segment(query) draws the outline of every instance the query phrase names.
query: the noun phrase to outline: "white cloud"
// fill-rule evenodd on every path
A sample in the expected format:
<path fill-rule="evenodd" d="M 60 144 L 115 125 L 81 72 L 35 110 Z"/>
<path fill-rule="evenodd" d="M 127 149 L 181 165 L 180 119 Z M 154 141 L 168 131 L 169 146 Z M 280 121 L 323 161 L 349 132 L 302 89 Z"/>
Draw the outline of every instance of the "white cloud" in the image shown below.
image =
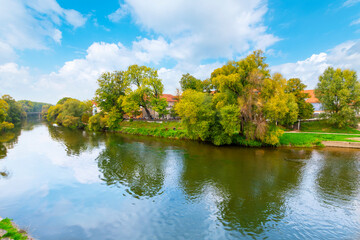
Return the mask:
<path fill-rule="evenodd" d="M 352 6 L 358 3 L 360 3 L 360 0 L 346 0 L 343 5 L 343 6 L 348 7 Z"/>
<path fill-rule="evenodd" d="M 114 12 L 108 15 L 109 20 L 113 22 L 118 22 L 126 16 L 129 12 L 129 10 L 128 5 L 124 4 L 122 4 L 121 3 L 120 8 L 119 8 Z"/>
<path fill-rule="evenodd" d="M 322 74 L 327 67 L 332 66 L 336 68 L 340 68 L 344 69 L 347 68 L 352 69 L 360 73 L 360 40 L 355 41 L 349 41 L 341 44 L 327 51 L 318 54 L 314 54 L 310 57 L 304 60 L 294 63 L 290 63 L 282 64 L 277 66 L 271 67 L 272 72 L 278 72 L 282 73 L 285 77 L 289 78 L 296 77 L 300 78 L 308 87 L 309 90 L 315 88 L 318 81 L 318 77 Z"/>
<path fill-rule="evenodd" d="M 357 19 L 353 21 L 352 21 L 350 25 L 355 25 L 360 24 L 360 18 L 358 19 Z"/>
<path fill-rule="evenodd" d="M 97 85 L 97 79 L 103 71 L 125 70 L 130 64 L 149 65 L 155 65 L 169 56 L 168 45 L 164 39 L 160 38 L 151 40 L 147 39 L 140 39 L 134 42 L 130 48 L 125 47 L 120 43 L 116 44 L 112 43 L 94 43 L 87 49 L 87 53 L 85 57 L 66 62 L 58 71 L 45 74 L 40 76 L 31 74 L 29 68 L 21 67 L 14 63 L 8 63 L 0 66 L 0 82 L 4 83 L 1 90 L 11 95 L 17 99 L 27 99 L 55 103 L 61 98 L 67 96 L 73 97 L 84 100 L 93 98 Z M 179 87 L 179 82 L 181 75 L 188 72 L 199 78 L 204 79 L 210 77 L 210 73 L 216 68 L 221 66 L 220 62 L 211 64 L 198 65 L 190 64 L 177 64 L 173 69 L 160 68 L 158 72 L 159 76 L 163 81 L 166 93 L 175 93 L 176 88 Z"/>
<path fill-rule="evenodd" d="M 169 46 L 172 52 L 171 56 L 177 60 L 195 63 L 199 63 L 202 59 L 224 57 L 229 58 L 233 58 L 239 54 L 254 48 L 260 48 L 264 49 L 278 41 L 280 39 L 271 34 L 267 33 L 268 29 L 263 24 L 263 18 L 267 11 L 267 2 L 263 0 L 256 0 L 252 1 L 242 0 L 234 0 L 214 1 L 200 0 L 196 1 L 182 0 L 165 1 L 161 0 L 148 1 L 136 0 L 126 0 L 124 4 L 114 13 L 110 16 L 124 16 L 125 12 L 130 12 L 136 23 L 143 27 L 143 28 L 161 35 L 170 40 Z"/>
<path fill-rule="evenodd" d="M 1 65 L 0 66 L 0 80 L 1 84 L 0 95 L 6 94 L 10 95 L 18 100 L 20 100 L 19 98 L 23 95 L 24 95 L 28 94 L 26 93 L 33 90 L 32 89 L 28 87 L 31 82 L 31 76 L 29 70 L 29 68 L 23 67 L 18 66 L 16 63 L 11 62 Z"/>
<path fill-rule="evenodd" d="M 13 57 L 15 50 L 34 49 L 46 49 L 50 39 L 60 44 L 62 34 L 58 28 L 64 23 L 69 24 L 75 28 L 84 25 L 86 20 L 79 12 L 71 9 L 70 10 L 61 8 L 55 0 L 10 0 L 0 0 L 0 43 L 0 52 L 6 44 L 6 47 Z M 0 54 L 0 62 L 4 62 L 7 55 Z"/>
<path fill-rule="evenodd" d="M 162 79 L 165 87 L 165 91 L 166 93 L 175 94 L 176 92 L 176 88 L 180 88 L 180 86 L 179 82 L 182 76 L 182 74 L 189 73 L 193 75 L 195 77 L 202 80 L 209 78 L 214 69 L 221 67 L 223 63 L 216 62 L 216 63 L 200 65 L 186 64 L 179 64 L 173 68 L 172 69 L 162 68 L 159 69 L 158 72 L 159 77 Z"/>

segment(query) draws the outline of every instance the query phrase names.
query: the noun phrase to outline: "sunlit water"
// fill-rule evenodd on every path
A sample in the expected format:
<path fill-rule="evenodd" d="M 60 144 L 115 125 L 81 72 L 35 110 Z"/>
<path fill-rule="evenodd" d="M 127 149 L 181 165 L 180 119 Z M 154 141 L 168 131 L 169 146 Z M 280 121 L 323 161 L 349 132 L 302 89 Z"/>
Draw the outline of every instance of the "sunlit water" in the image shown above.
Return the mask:
<path fill-rule="evenodd" d="M 13 136 L 2 136 L 2 141 L 7 142 L 0 145 L 0 216 L 11 218 L 35 237 L 41 239 L 236 239 L 360 239 L 360 151 L 343 149 L 306 150 L 302 149 L 253 149 L 234 147 L 219 147 L 188 141 L 179 141 L 114 134 L 96 134 L 50 126 L 43 123 L 29 123 Z"/>

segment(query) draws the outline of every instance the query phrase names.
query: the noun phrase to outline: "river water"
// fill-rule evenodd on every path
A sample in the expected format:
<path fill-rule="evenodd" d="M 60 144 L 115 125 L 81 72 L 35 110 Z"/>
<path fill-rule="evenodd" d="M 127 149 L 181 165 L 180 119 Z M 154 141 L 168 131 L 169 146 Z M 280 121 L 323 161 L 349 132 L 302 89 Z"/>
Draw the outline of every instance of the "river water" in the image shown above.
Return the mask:
<path fill-rule="evenodd" d="M 235 147 L 217 147 L 202 143 L 104 133 L 97 134 L 51 126 L 37 121 L 29 122 L 14 133 L 1 136 L 0 155 L 0 216 L 12 218 L 19 225 L 29 231 L 32 236 L 41 239 L 179 239 L 360 239 L 360 151 L 345 149 L 254 149 Z"/>

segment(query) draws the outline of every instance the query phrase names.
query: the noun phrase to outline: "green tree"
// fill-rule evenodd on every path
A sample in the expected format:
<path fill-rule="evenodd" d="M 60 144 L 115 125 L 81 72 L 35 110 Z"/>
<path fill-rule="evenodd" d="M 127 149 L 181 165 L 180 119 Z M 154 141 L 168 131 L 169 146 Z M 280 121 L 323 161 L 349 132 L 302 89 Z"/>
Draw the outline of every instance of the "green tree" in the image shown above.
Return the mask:
<path fill-rule="evenodd" d="M 187 74 L 183 74 L 181 79 L 180 82 L 181 90 L 184 91 L 190 89 L 195 90 L 201 92 L 203 91 L 203 84 L 201 80 L 194 77 L 188 73 Z"/>
<path fill-rule="evenodd" d="M 287 82 L 285 78 L 279 73 L 275 73 L 272 78 L 268 78 L 264 80 L 264 82 L 261 94 L 264 102 L 264 113 L 267 120 L 276 125 L 279 123 L 283 125 L 291 125 L 297 121 L 298 113 L 298 106 L 295 97 L 293 93 L 287 93 L 286 90 L 287 86 Z"/>
<path fill-rule="evenodd" d="M 6 101 L 9 107 L 8 110 L 8 112 L 6 120 L 7 122 L 16 124 L 20 123 L 22 118 L 26 118 L 26 112 L 22 109 L 22 105 L 19 103 L 15 101 L 15 99 L 8 95 L 3 95 L 2 98 L 5 102 Z"/>
<path fill-rule="evenodd" d="M 2 131 L 6 129 L 10 129 L 14 127 L 14 125 L 12 123 L 6 122 L 7 117 L 8 113 L 9 106 L 5 100 L 1 99 L 0 100 L 0 131 Z"/>
<path fill-rule="evenodd" d="M 308 119 L 312 117 L 314 112 L 314 109 L 311 103 L 306 103 L 306 99 L 310 97 L 308 93 L 304 93 L 304 89 L 306 88 L 306 85 L 302 83 L 300 79 L 298 78 L 292 78 L 287 81 L 286 92 L 287 93 L 292 93 L 295 97 L 298 108 L 298 114 L 297 118 L 300 119 Z"/>
<path fill-rule="evenodd" d="M 168 114 L 169 114 L 169 111 L 167 109 L 168 103 L 166 99 L 164 98 L 154 98 L 151 103 L 151 104 L 153 107 L 152 109 L 158 113 L 159 115 L 159 117 L 163 117 Z"/>
<path fill-rule="evenodd" d="M 163 91 L 163 85 L 161 79 L 158 78 L 157 70 L 150 68 L 145 66 L 131 65 L 128 69 L 124 74 L 126 81 L 132 84 L 134 90 L 128 89 L 125 97 L 126 99 L 121 102 L 130 103 L 128 102 L 137 103 L 138 107 L 144 109 L 148 116 L 152 119 L 153 117 L 150 112 L 151 108 L 157 108 L 157 103 L 162 104 L 162 101 L 155 101 L 155 99 L 159 99 L 162 95 Z"/>
<path fill-rule="evenodd" d="M 211 75 L 212 83 L 216 91 L 214 98 L 215 98 L 216 109 L 221 109 L 226 106 L 237 106 L 238 111 L 232 111 L 235 115 L 230 118 L 223 118 L 221 122 L 222 126 L 230 125 L 234 125 L 234 119 L 238 118 L 239 127 L 233 128 L 238 130 L 237 134 L 244 135 L 247 139 L 252 140 L 256 139 L 262 141 L 264 141 L 268 128 L 263 110 L 264 101 L 262 92 L 265 79 L 270 77 L 269 71 L 265 62 L 265 58 L 261 51 L 255 51 L 254 53 L 237 62 L 233 61 L 228 62 L 226 65 L 213 71 Z M 229 123 L 226 119 L 230 119 Z"/>
<path fill-rule="evenodd" d="M 175 105 L 175 110 L 180 117 L 182 122 L 185 126 L 189 135 L 193 139 L 200 139 L 204 141 L 209 141 L 212 135 L 211 131 L 211 127 L 214 123 L 215 117 L 215 113 L 212 107 L 212 100 L 210 95 L 192 89 L 188 89 L 183 92 L 180 102 Z"/>
<path fill-rule="evenodd" d="M 329 66 L 319 78 L 319 81 L 315 90 L 316 97 L 318 98 L 321 103 L 329 122 L 340 128 L 347 126 L 355 126 L 358 121 L 356 117 L 356 113 L 359 112 L 360 102 L 360 84 L 357 78 L 356 72 L 348 69 L 343 70 L 330 67 Z"/>
<path fill-rule="evenodd" d="M 102 111 L 109 112 L 115 106 L 121 112 L 121 105 L 118 104 L 119 97 L 124 96 L 126 91 L 129 90 L 130 83 L 126 77 L 124 71 L 117 71 L 113 72 L 106 72 L 102 74 L 98 80 L 99 87 L 96 91 L 95 99 Z"/>
<path fill-rule="evenodd" d="M 66 98 L 65 101 L 58 101 L 61 103 L 56 105 L 49 108 L 46 115 L 49 122 L 56 123 L 63 126 L 71 128 L 83 128 L 88 121 L 91 114 L 91 101 L 87 101 L 83 102 L 76 99 L 70 98 Z"/>

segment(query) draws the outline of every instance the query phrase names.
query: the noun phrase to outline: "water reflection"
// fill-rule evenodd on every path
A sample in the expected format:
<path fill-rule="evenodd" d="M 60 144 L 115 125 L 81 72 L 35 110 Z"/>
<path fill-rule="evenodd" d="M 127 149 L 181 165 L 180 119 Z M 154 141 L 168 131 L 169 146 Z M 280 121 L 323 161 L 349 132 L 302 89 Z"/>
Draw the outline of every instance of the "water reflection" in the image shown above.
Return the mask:
<path fill-rule="evenodd" d="M 98 148 L 101 143 L 105 139 L 106 135 L 97 133 L 89 132 L 81 130 L 67 128 L 55 126 L 48 124 L 48 130 L 51 137 L 54 140 L 61 143 L 65 146 L 65 150 L 68 155 L 71 156 L 73 155 L 78 156 L 83 152 L 94 149 L 94 148 Z"/>
<path fill-rule="evenodd" d="M 123 137 L 114 135 L 112 135 L 107 139 L 105 149 L 100 154 L 97 160 L 99 168 L 103 175 L 102 180 L 106 182 L 109 185 L 113 185 L 123 187 L 125 186 L 128 193 L 137 198 L 146 197 L 153 197 L 160 193 L 164 180 L 164 162 L 166 155 L 165 151 L 161 148 L 157 149 L 138 142 L 132 143 L 125 142 Z"/>
<path fill-rule="evenodd" d="M 19 224 L 32 225 L 33 234 L 40 239 L 105 239 L 156 239 L 338 239 L 357 239 L 360 229 L 360 195 L 359 191 L 360 173 L 359 151 L 350 150 L 274 149 L 252 149 L 233 147 L 217 147 L 200 143 L 105 133 L 97 134 L 34 123 L 28 123 L 25 131 L 2 137 L 4 143 L 0 143 L 0 185 L 1 192 L 0 197 L 0 215 L 14 218 Z"/>
<path fill-rule="evenodd" d="M 336 149 L 338 150 L 331 150 L 322 152 L 321 157 L 320 169 L 317 173 L 317 192 L 324 203 L 331 205 L 337 204 L 338 205 L 349 204 L 353 200 L 359 196 L 360 168 L 359 161 L 354 161 L 351 159 L 360 159 L 360 152 L 356 150 Z"/>
<path fill-rule="evenodd" d="M 189 152 L 187 159 L 184 164 L 184 171 L 182 179 L 182 184 L 186 193 L 194 201 L 202 201 L 211 200 L 216 206 L 217 212 L 217 216 L 229 230 L 237 230 L 241 232 L 250 232 L 253 234 L 259 234 L 265 230 L 267 221 L 275 222 L 280 221 L 283 217 L 285 208 L 284 203 L 290 191 L 295 188 L 299 183 L 301 171 L 305 163 L 301 162 L 286 161 L 285 157 L 298 160 L 307 159 L 311 155 L 311 151 L 288 151 L 266 150 L 260 149 L 256 150 L 240 149 L 209 148 L 205 156 Z"/>
<path fill-rule="evenodd" d="M 4 132 L 0 134 L 0 161 L 7 156 L 8 149 L 10 149 L 14 147 L 17 144 L 18 138 L 21 133 L 21 127 L 17 127 L 13 129 L 6 132 Z M 7 170 L 0 167 L 0 179 L 3 178 L 7 178 L 10 176 L 10 172 Z"/>

